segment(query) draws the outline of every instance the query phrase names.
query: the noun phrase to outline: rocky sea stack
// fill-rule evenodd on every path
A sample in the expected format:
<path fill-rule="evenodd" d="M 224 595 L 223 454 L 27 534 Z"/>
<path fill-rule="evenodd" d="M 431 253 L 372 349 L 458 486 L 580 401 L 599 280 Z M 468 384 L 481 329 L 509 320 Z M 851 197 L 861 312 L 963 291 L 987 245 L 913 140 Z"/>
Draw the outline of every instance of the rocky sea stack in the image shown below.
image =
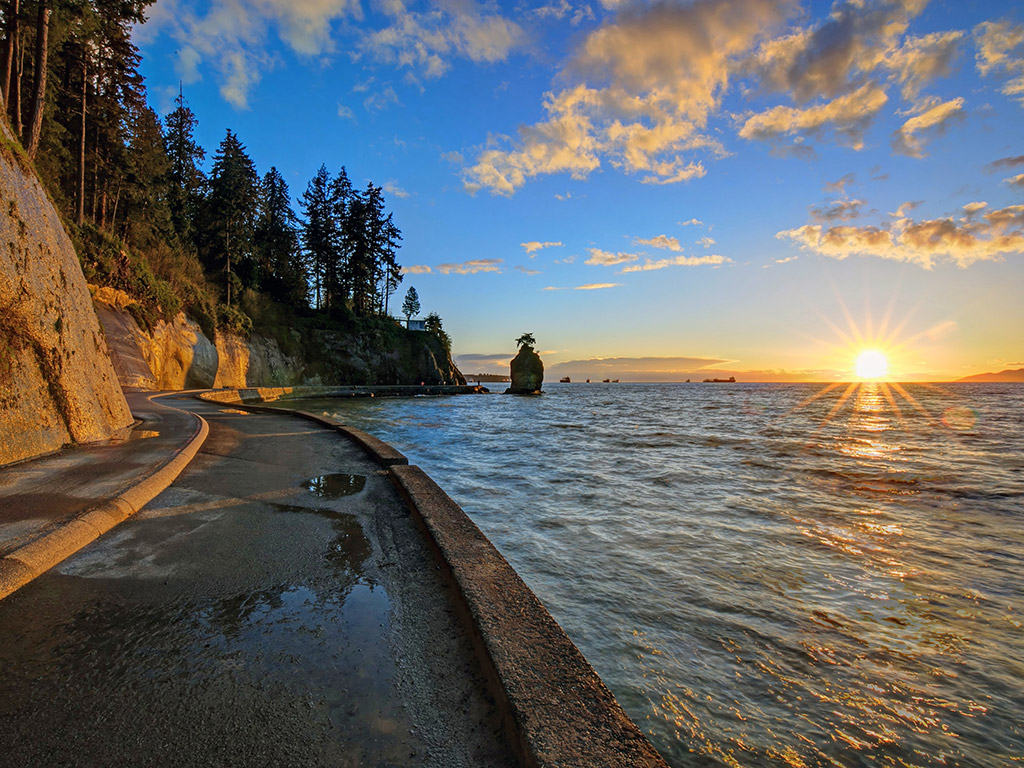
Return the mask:
<path fill-rule="evenodd" d="M 516 341 L 520 346 L 518 354 L 511 360 L 511 385 L 504 394 L 517 394 L 540 395 L 542 386 L 544 367 L 540 357 L 534 349 L 534 341 L 531 334 L 526 334 Z"/>

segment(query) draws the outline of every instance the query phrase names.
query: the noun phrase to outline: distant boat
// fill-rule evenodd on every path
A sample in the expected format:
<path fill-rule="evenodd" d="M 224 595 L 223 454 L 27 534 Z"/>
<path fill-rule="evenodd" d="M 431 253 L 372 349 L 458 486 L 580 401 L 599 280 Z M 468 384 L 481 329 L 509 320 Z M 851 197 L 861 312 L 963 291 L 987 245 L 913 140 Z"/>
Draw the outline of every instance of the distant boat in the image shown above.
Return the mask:
<path fill-rule="evenodd" d="M 612 383 L 619 383 L 620 380 L 619 379 L 615 379 L 610 382 Z"/>
<path fill-rule="evenodd" d="M 610 383 L 610 379 L 605 379 L 601 382 L 604 383 Z"/>
<path fill-rule="evenodd" d="M 566 376 L 561 378 L 559 381 L 561 383 L 571 383 L 571 381 L 570 377 Z"/>
<path fill-rule="evenodd" d="M 704 379 L 702 383 L 736 383 L 735 377 L 730 377 L 727 379 L 722 379 L 716 378 L 708 379 Z"/>
<path fill-rule="evenodd" d="M 591 383 L 591 379 L 587 378 L 586 381 L 586 383 Z"/>

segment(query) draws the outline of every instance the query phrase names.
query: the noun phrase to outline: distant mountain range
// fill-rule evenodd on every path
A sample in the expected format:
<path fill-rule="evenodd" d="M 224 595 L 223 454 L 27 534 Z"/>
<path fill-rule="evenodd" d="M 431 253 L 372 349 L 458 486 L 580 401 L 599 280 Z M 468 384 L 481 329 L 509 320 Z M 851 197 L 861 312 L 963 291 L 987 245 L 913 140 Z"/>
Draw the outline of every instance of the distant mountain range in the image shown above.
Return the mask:
<path fill-rule="evenodd" d="M 996 373 L 986 373 L 978 374 L 962 378 L 957 380 L 959 382 L 994 382 L 1001 383 L 1024 382 L 1024 367 L 1017 369 L 1009 369 Z"/>

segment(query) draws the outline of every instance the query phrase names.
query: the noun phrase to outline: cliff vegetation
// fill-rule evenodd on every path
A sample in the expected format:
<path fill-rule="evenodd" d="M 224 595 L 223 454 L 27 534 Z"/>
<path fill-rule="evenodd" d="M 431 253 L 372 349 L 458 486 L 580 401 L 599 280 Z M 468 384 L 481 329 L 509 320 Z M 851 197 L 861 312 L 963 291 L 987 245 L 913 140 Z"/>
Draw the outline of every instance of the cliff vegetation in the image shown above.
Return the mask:
<path fill-rule="evenodd" d="M 354 188 L 344 166 L 333 172 L 321 166 L 295 204 L 289 186 L 274 166 L 260 174 L 240 138 L 229 129 L 211 157 L 194 139 L 198 120 L 180 92 L 173 110 L 162 118 L 149 106 L 138 52 L 131 40 L 131 28 L 143 20 L 149 0 L 19 0 L 0 6 L 0 92 L 13 137 L 7 136 L 4 151 L 26 167 L 35 167 L 74 244 L 84 274 L 95 295 L 105 288 L 119 296 L 101 315 L 108 334 L 122 332 L 138 343 L 143 358 L 205 357 L 244 347 L 257 358 L 266 351 L 267 370 L 246 371 L 245 376 L 339 383 L 415 383 L 429 379 L 461 380 L 447 352 L 450 343 L 436 312 L 424 333 L 405 330 L 389 317 L 391 298 L 404 278 L 397 257 L 402 237 L 378 185 Z M 190 335 L 197 335 L 191 353 L 183 349 Z M 424 370 L 427 358 L 438 364 Z"/>

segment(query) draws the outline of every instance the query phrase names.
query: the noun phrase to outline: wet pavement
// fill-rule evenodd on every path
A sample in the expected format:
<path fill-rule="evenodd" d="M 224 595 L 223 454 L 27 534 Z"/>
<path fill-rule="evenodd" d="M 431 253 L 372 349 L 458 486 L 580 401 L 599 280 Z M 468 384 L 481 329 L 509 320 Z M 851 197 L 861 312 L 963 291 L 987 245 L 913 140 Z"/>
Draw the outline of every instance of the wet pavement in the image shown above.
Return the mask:
<path fill-rule="evenodd" d="M 210 423 L 210 435 L 197 457 L 171 486 L 134 517 L 0 603 L 0 763 L 7 765 L 158 765 L 509 766 L 510 752 L 467 638 L 455 621 L 451 594 L 385 472 L 335 432 L 292 417 L 246 413 L 180 397 L 171 404 L 200 413 Z"/>
<path fill-rule="evenodd" d="M 125 393 L 132 413 L 141 423 L 131 429 L 124 430 L 121 438 L 94 444 L 72 446 L 51 455 L 0 468 L 0 557 L 12 552 L 93 506 L 118 495 L 163 464 L 194 435 L 197 422 L 189 414 L 163 405 L 160 400 L 150 401 L 151 392 Z"/>

